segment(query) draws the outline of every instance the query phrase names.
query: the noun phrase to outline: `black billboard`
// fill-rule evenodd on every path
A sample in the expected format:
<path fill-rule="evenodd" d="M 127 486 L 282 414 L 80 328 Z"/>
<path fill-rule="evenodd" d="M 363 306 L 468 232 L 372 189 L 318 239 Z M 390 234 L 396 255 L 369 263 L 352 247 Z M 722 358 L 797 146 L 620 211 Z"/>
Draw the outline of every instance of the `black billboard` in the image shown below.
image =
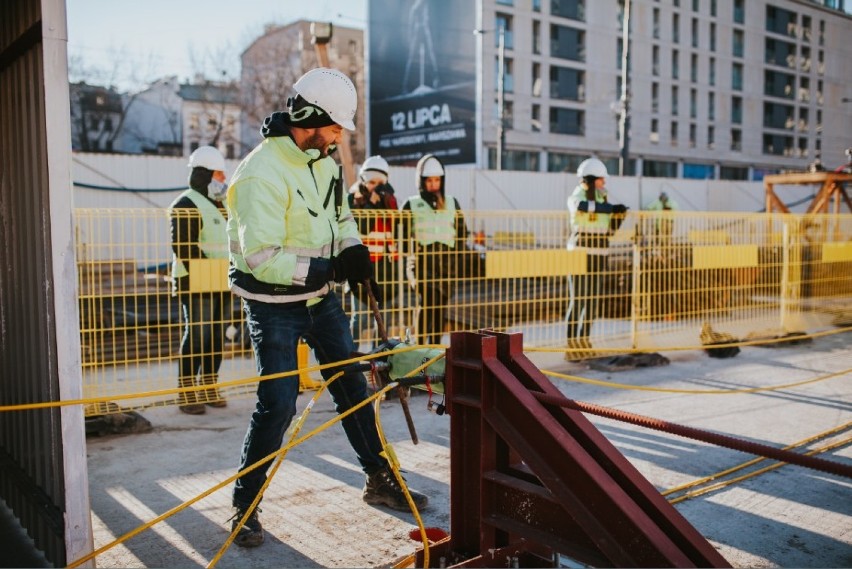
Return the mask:
<path fill-rule="evenodd" d="M 473 164 L 476 159 L 475 145 L 476 69 L 475 2 L 452 0 L 368 0 L 369 44 L 367 54 L 369 70 L 369 119 L 370 129 L 369 154 L 379 154 L 393 165 L 413 165 L 423 154 L 434 153 L 446 164 Z"/>

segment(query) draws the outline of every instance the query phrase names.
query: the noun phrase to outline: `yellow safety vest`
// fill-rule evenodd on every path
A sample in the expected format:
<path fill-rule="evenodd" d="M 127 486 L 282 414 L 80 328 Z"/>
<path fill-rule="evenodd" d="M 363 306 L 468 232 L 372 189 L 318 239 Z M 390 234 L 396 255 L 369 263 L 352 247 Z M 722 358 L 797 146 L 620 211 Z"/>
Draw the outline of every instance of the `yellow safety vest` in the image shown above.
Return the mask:
<path fill-rule="evenodd" d="M 198 246 L 206 258 L 228 258 L 228 241 L 226 229 L 226 221 L 220 209 L 215 206 L 212 202 L 196 190 L 190 188 L 185 191 L 170 205 L 169 210 L 170 215 L 174 214 L 175 209 L 174 205 L 184 197 L 188 197 L 194 204 L 201 215 L 202 223 L 201 230 L 199 234 Z M 173 278 L 181 278 L 189 274 L 183 262 L 173 253 L 172 274 Z"/>
<path fill-rule="evenodd" d="M 441 243 L 451 248 L 455 248 L 456 232 L 456 219 L 455 200 L 451 198 L 445 200 L 445 209 L 435 211 L 427 201 L 420 197 L 414 197 L 409 199 L 410 208 L 412 212 L 415 238 L 420 245 L 424 246 L 436 243 Z"/>

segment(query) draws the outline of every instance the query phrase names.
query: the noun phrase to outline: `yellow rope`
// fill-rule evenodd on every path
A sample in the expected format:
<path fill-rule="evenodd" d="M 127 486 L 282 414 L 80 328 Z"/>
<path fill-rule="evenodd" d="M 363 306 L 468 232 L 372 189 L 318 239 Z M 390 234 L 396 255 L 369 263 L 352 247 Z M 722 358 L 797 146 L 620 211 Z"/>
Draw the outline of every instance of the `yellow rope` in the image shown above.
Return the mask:
<path fill-rule="evenodd" d="M 75 568 L 117 545 L 124 542 L 156 524 L 230 484 L 239 478 L 253 471 L 281 454 L 286 452 L 320 433 L 366 405 L 371 403 L 384 393 L 380 391 L 368 397 L 364 400 L 346 411 L 329 420 L 308 433 L 292 441 L 280 449 L 274 452 L 209 489 L 136 528 L 68 565 L 69 569 Z"/>
<path fill-rule="evenodd" d="M 781 390 L 786 388 L 795 387 L 844 376 L 850 373 L 852 369 L 848 369 L 830 373 L 806 380 L 772 386 L 738 389 L 715 389 L 697 390 L 640 386 L 632 385 L 601 380 L 597 380 L 564 374 L 547 370 L 541 370 L 543 374 L 561 379 L 578 383 L 583 383 L 617 389 L 633 390 L 666 393 L 697 394 L 713 395 L 718 394 L 731 394 L 752 393 Z"/>
<path fill-rule="evenodd" d="M 208 569 L 212 569 L 232 544 L 236 536 L 244 525 L 246 521 L 258 505 L 262 497 L 285 458 L 287 454 L 287 449 L 279 454 L 271 470 L 255 498 L 240 518 L 235 528 L 233 528 L 225 542 L 207 566 Z M 345 374 L 341 371 L 322 383 L 306 406 L 294 425 L 290 430 L 291 431 L 287 446 L 289 446 L 301 430 L 314 405 L 320 396 L 331 383 Z"/>

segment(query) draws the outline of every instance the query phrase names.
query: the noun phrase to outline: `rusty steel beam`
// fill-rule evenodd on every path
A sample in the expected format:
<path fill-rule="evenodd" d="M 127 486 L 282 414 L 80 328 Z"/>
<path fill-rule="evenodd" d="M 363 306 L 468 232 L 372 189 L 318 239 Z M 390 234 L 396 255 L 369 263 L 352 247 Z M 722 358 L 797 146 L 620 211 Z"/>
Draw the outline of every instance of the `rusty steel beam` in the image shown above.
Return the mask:
<path fill-rule="evenodd" d="M 521 334 L 453 333 L 447 359 L 446 393 L 450 421 L 451 500 L 449 552 L 458 566 L 484 566 L 496 560 L 487 552 L 520 549 L 540 561 L 563 555 L 586 565 L 644 567 L 728 566 L 727 562 L 659 493 L 580 412 L 541 403 L 534 393 L 561 394 L 523 354 Z M 520 564 L 530 556 L 519 554 L 512 557 Z"/>

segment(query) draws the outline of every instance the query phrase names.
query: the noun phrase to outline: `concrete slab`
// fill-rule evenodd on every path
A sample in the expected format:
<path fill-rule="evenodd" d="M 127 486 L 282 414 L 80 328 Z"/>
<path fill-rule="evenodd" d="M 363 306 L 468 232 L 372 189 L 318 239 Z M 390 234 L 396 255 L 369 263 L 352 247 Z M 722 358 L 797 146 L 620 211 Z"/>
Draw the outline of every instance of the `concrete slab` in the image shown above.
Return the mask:
<path fill-rule="evenodd" d="M 607 373 L 564 362 L 561 353 L 532 354 L 540 368 L 600 381 L 595 385 L 556 379 L 552 380 L 570 397 L 781 447 L 852 421 L 852 333 L 816 339 L 810 346 L 795 345 L 769 350 L 747 347 L 734 359 L 711 359 L 702 351 L 665 353 L 672 365 Z M 217 566 L 224 567 L 379 567 L 416 549 L 407 532 L 416 527 L 412 515 L 368 506 L 359 499 L 364 480 L 340 427 L 334 426 L 292 450 L 271 484 L 261 507 L 267 542 L 253 551 L 231 546 Z M 155 408 L 143 413 L 154 426 L 152 433 L 97 437 L 88 440 L 91 505 L 98 548 L 234 474 L 240 447 L 254 401 L 234 398 L 227 409 L 211 409 L 203 416 L 187 416 L 172 408 Z M 734 567 L 852 567 L 852 480 L 793 466 L 786 466 L 675 505 Z M 98 567 L 186 567 L 207 565 L 226 539 L 230 514 L 230 484 L 182 512 L 98 556 Z M 749 460 L 751 455 L 612 421 L 589 417 L 661 492 Z M 398 401 L 382 402 L 380 416 L 386 436 L 394 446 L 412 487 L 431 495 L 431 506 L 422 513 L 425 525 L 449 529 L 448 419 L 426 412 L 427 395 L 415 392 L 411 405 L 420 440 L 419 446 L 411 444 Z M 303 434 L 336 415 L 326 395 L 312 412 Z M 801 382 L 823 376 L 824 380 L 758 393 L 705 394 L 682 391 L 741 390 Z M 852 464 L 852 448 L 848 443 L 820 456 Z M 299 406 L 302 410 L 312 393 L 300 395 Z M 850 428 L 831 439 L 849 438 Z"/>

